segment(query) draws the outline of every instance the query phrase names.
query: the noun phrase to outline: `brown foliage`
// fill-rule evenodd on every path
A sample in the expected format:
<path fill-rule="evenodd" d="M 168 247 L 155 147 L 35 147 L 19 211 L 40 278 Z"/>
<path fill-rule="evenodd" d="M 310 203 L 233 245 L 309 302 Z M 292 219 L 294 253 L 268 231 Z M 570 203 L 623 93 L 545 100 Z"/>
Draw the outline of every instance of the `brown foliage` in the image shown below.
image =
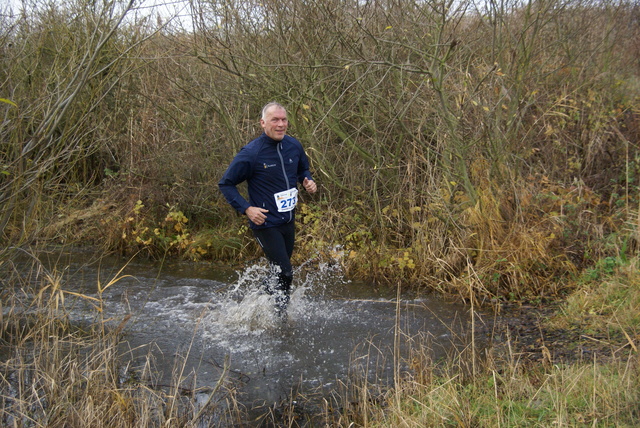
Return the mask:
<path fill-rule="evenodd" d="M 257 122 L 261 105 L 275 99 L 288 106 L 292 133 L 306 145 L 321 194 L 307 201 L 315 218 L 300 229 L 315 241 L 311 248 L 328 255 L 337 244 L 346 250 L 346 269 L 360 276 L 389 282 L 399 277 L 414 284 L 465 293 L 474 288 L 487 295 L 552 293 L 551 278 L 570 274 L 598 256 L 598 241 L 628 219 L 600 211 L 604 204 L 630 215 L 635 202 L 639 169 L 636 5 L 625 3 L 541 2 L 489 4 L 402 1 L 398 3 L 333 0 L 326 2 L 280 2 L 232 1 L 219 4 L 203 0 L 191 2 L 194 31 L 184 31 L 175 26 L 158 27 L 147 19 L 136 24 L 98 21 L 114 35 L 99 46 L 90 36 L 95 20 L 74 18 L 92 15 L 90 9 L 74 16 L 72 9 L 32 7 L 21 19 L 3 21 L 2 35 L 7 56 L 3 57 L 2 86 L 18 109 L 7 103 L 1 131 L 4 143 L 0 155 L 0 226 L 5 240 L 57 235 L 43 225 L 59 214 L 58 226 L 68 227 L 75 215 L 69 209 L 93 207 L 95 188 L 108 189 L 106 205 L 116 203 L 122 213 L 113 230 L 98 229 L 115 248 L 139 248 L 121 240 L 121 224 L 139 199 L 146 207 L 150 227 L 160 225 L 169 211 L 182 213 L 189 221 L 189 233 L 217 249 L 207 256 L 238 257 L 238 252 L 252 251 L 236 232 L 243 223 L 223 201 L 215 184 L 236 151 L 261 131 Z M 547 208 L 554 196 L 562 202 L 559 216 Z M 580 195 L 593 194 L 593 203 L 573 200 L 574 187 Z M 464 275 L 476 278 L 476 285 L 455 285 Z M 326 220 L 327 232 L 313 223 L 319 216 Z M 86 53 L 96 54 L 92 61 L 80 61 Z M 67 104 L 62 94 L 74 95 Z"/>

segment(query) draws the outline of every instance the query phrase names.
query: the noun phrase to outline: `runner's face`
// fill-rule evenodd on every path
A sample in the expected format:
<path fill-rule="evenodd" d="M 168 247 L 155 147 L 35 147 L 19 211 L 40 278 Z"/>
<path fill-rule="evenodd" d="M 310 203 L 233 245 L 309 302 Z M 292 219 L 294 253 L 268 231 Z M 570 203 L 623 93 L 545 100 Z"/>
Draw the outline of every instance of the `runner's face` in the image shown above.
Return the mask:
<path fill-rule="evenodd" d="M 288 125 L 287 114 L 285 109 L 275 106 L 268 109 L 265 113 L 265 118 L 260 120 L 260 123 L 263 128 L 266 135 L 273 139 L 273 140 L 280 141 L 284 138 Z"/>

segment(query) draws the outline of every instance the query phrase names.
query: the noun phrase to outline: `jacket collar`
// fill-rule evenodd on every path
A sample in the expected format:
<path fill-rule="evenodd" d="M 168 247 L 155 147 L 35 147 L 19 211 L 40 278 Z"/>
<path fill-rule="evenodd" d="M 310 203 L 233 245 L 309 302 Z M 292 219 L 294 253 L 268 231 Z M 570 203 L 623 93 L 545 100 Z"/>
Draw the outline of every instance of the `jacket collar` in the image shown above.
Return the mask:
<path fill-rule="evenodd" d="M 273 139 L 263 132 L 262 137 L 266 143 L 267 142 L 269 144 L 276 145 L 279 143 L 284 142 L 287 137 L 287 135 L 285 135 L 283 139 L 279 141 Z"/>

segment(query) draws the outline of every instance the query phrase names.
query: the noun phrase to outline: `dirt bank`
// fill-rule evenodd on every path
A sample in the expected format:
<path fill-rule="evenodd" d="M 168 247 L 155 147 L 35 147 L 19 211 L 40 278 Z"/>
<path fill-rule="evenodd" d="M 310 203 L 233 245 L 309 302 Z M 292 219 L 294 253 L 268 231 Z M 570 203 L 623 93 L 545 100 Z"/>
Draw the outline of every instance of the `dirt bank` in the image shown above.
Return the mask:
<path fill-rule="evenodd" d="M 562 308 L 562 302 L 553 302 L 538 306 L 515 304 L 503 304 L 500 309 L 500 315 L 493 326 L 494 344 L 499 347 L 508 345 L 519 359 L 529 362 L 537 362 L 548 365 L 597 360 L 604 361 L 613 357 L 620 357 L 631 351 L 637 351 L 640 342 L 639 337 L 633 337 L 618 331 L 594 331 L 591 327 L 577 323 L 571 323 L 565 327 L 557 327 L 560 323 L 552 322 Z"/>

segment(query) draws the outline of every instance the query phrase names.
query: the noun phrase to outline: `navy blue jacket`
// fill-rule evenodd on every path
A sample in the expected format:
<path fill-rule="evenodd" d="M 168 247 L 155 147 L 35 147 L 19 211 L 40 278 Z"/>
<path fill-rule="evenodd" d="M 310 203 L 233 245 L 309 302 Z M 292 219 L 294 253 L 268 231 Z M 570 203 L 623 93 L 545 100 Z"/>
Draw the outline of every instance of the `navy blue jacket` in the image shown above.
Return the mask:
<path fill-rule="evenodd" d="M 276 226 L 290 222 L 294 220 L 295 210 L 280 213 L 273 194 L 293 188 L 297 188 L 297 184 L 303 182 L 305 177 L 312 179 L 309 169 L 309 161 L 300 142 L 287 134 L 282 141 L 276 141 L 264 134 L 249 143 L 240 150 L 231 163 L 218 184 L 221 191 L 230 205 L 243 215 L 249 206 L 259 207 L 269 210 L 265 224 L 258 226 L 249 220 L 250 228 L 259 229 Z M 236 186 L 246 180 L 248 185 L 249 202 L 240 194 Z"/>

